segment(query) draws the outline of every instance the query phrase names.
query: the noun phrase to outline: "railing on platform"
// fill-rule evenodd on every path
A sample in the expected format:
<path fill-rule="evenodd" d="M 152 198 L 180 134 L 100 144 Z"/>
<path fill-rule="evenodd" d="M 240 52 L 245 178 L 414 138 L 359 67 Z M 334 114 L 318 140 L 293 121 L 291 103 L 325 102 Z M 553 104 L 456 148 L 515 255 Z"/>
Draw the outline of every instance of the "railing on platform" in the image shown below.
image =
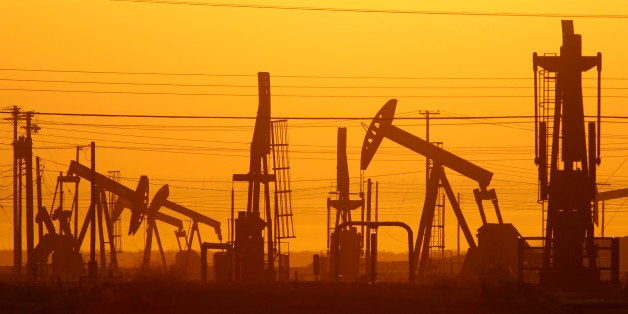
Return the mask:
<path fill-rule="evenodd" d="M 520 282 L 531 284 L 543 284 L 543 273 L 554 269 L 554 260 L 552 255 L 553 249 L 553 242 L 546 248 L 545 241 L 546 237 L 521 237 L 518 242 L 518 278 Z M 589 260 L 586 251 L 586 244 L 583 245 L 582 263 L 583 269 L 594 269 L 599 272 L 599 283 L 606 284 L 619 285 L 619 239 L 610 237 L 596 237 L 593 241 L 593 245 L 596 265 L 589 267 Z M 543 255 L 545 250 L 547 250 L 549 264 L 548 269 L 544 269 L 543 260 Z"/>

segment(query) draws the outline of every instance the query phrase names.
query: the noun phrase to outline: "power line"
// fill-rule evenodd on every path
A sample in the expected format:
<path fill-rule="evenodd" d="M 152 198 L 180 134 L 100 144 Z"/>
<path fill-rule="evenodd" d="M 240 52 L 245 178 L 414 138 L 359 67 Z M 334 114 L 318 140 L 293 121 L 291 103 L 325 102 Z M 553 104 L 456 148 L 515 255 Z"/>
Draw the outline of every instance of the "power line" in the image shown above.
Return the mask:
<path fill-rule="evenodd" d="M 188 72 L 171 72 L 149 71 L 144 72 L 140 71 L 116 71 L 110 70 L 60 69 L 13 68 L 0 68 L 0 71 L 25 72 L 39 72 L 62 73 L 95 74 L 135 75 L 179 76 L 197 76 L 220 77 L 256 77 L 256 74 L 239 74 L 217 73 L 204 73 L 198 72 L 194 73 Z M 532 80 L 532 77 L 502 77 L 498 76 L 488 77 L 436 77 L 414 76 L 382 76 L 352 75 L 348 76 L 344 75 L 272 75 L 273 78 L 288 78 L 311 79 L 369 79 L 392 80 Z M 603 80 L 628 80 L 628 78 L 622 77 L 608 77 Z M 586 79 L 597 80 L 597 78 L 591 78 L 586 77 L 582 79 Z"/>
<path fill-rule="evenodd" d="M 28 82 L 51 83 L 83 84 L 91 84 L 114 85 L 129 85 L 152 86 L 166 86 L 189 87 L 225 87 L 248 88 L 256 88 L 256 85 L 247 85 L 225 84 L 195 84 L 173 83 L 161 83 L 139 82 L 122 82 L 100 81 L 88 81 L 66 80 L 55 80 L 33 79 L 0 78 L 0 81 L 19 82 Z M 279 87 L 278 85 L 273 87 Z"/>
<path fill-rule="evenodd" d="M 237 125 L 219 125 L 221 126 L 213 125 L 174 125 L 152 124 L 114 124 L 92 123 L 83 123 L 61 122 L 37 120 L 38 122 L 52 125 L 75 126 L 79 127 L 102 128 L 129 129 L 147 131 L 163 131 L 161 130 L 176 131 L 194 132 L 205 131 L 214 131 L 218 129 L 228 128 L 231 130 L 235 130 L 242 129 L 249 130 L 253 128 L 253 126 Z M 8 134 L 10 131 L 6 131 Z M 245 142 L 249 144 L 251 142 Z"/>
<path fill-rule="evenodd" d="M 151 115 L 129 114 L 109 114 L 87 113 L 50 112 L 36 112 L 34 114 L 50 116 L 65 116 L 88 117 L 104 117 L 127 118 L 156 118 L 179 119 L 224 119 L 243 120 L 256 119 L 256 116 L 216 116 L 194 115 Z M 316 117 L 291 116 L 287 117 L 275 117 L 272 119 L 305 120 L 371 120 L 373 116 L 367 117 Z M 454 120 L 477 119 L 515 119 L 526 118 L 530 119 L 534 116 L 514 116 L 487 116 L 465 117 L 438 117 L 438 119 L 450 119 Z M 420 117 L 399 117 L 395 120 L 424 120 Z"/>
<path fill-rule="evenodd" d="M 193 139 L 185 137 L 179 137 L 175 138 L 173 137 L 153 136 L 145 135 L 127 134 L 119 133 L 103 132 L 99 132 L 80 130 L 76 130 L 60 128 L 50 127 L 46 127 L 46 129 L 51 130 L 56 130 L 69 132 L 84 133 L 96 134 L 112 136 L 132 137 L 146 139 L 146 138 L 166 140 L 185 141 L 195 142 L 210 143 L 233 144 L 238 144 L 236 145 L 245 144 L 251 144 L 247 142 L 229 141 L 220 141 L 200 139 Z"/>
<path fill-rule="evenodd" d="M 40 72 L 63 73 L 72 73 L 95 74 L 110 74 L 133 75 L 148 75 L 171 76 L 202 76 L 225 77 L 254 77 L 257 75 L 251 74 L 220 74 L 198 73 L 179 73 L 157 72 L 141 72 L 121 71 L 77 70 L 51 69 L 43 69 L 21 68 L 0 68 L 0 71 L 32 72 Z"/>
<path fill-rule="evenodd" d="M 257 88 L 257 85 L 225 84 L 200 84 L 178 83 L 133 82 L 94 81 L 70 80 L 25 79 L 7 78 L 0 78 L 0 81 L 34 83 L 53 83 L 76 84 L 122 85 L 137 86 L 159 86 L 182 87 L 210 87 L 233 88 Z M 273 88 L 308 89 L 524 89 L 528 90 L 533 88 L 533 86 L 453 86 L 449 85 L 443 86 L 388 86 L 374 85 L 364 86 L 346 85 L 342 86 L 298 85 L 280 85 L 272 85 Z M 601 87 L 605 90 L 628 90 L 628 87 Z M 597 89 L 596 86 L 582 87 L 588 89 Z M 441 78 L 447 80 L 452 80 L 455 78 Z"/>
<path fill-rule="evenodd" d="M 0 91 L 13 91 L 36 92 L 80 93 L 105 94 L 151 95 L 162 95 L 185 96 L 218 96 L 241 97 L 258 97 L 258 94 L 223 93 L 200 93 L 178 92 L 144 91 L 116 91 L 94 90 L 81 90 L 59 89 L 27 88 L 0 88 Z M 404 95 L 395 97 L 418 98 L 532 98 L 532 95 Z M 273 97 L 286 97 L 309 98 L 389 98 L 393 95 L 333 95 L 301 94 L 273 94 Z M 628 98 L 628 96 L 603 96 L 606 98 Z"/>
<path fill-rule="evenodd" d="M 370 13 L 393 14 L 420 15 L 436 15 L 459 16 L 509 17 L 524 17 L 547 18 L 586 18 L 609 19 L 623 19 L 628 18 L 628 15 L 622 14 L 579 14 L 557 13 L 542 13 L 492 12 L 470 11 L 447 11 L 425 10 L 405 10 L 383 9 L 351 8 L 320 7 L 300 6 L 271 5 L 255 4 L 223 3 L 181 1 L 153 0 L 110 0 L 121 2 L 131 2 L 157 4 L 182 5 L 195 6 L 240 8 L 259 9 L 289 10 L 298 11 L 321 11 L 332 12 L 355 13 Z"/>
<path fill-rule="evenodd" d="M 115 114 L 93 113 L 48 112 L 34 112 L 34 114 L 46 116 L 63 116 L 86 117 L 115 118 L 146 118 L 169 119 L 218 119 L 247 120 L 256 119 L 256 116 L 221 116 L 199 115 L 161 115 L 139 114 Z M 535 116 L 527 115 L 502 115 L 500 116 L 439 116 L 432 118 L 435 120 L 467 120 L 490 119 L 531 119 Z M 310 117 L 298 116 L 284 116 L 282 117 L 273 117 L 273 119 L 300 120 L 372 120 L 372 116 L 367 117 L 333 116 L 323 117 L 325 116 L 314 116 Z M 423 120 L 423 117 L 417 117 L 410 116 L 406 117 L 395 117 L 394 120 Z M 628 116 L 601 116 L 602 119 L 628 119 Z M 589 118 L 598 116 L 585 116 Z M 11 113 L 5 111 L 4 113 Z"/>
<path fill-rule="evenodd" d="M 257 85 L 227 84 L 200 84 L 178 83 L 165 83 L 143 82 L 123 82 L 103 81 L 63 80 L 32 79 L 0 78 L 0 81 L 34 83 L 53 83 L 76 84 L 90 84 L 113 85 L 148 86 L 163 86 L 186 87 L 215 87 L 238 88 L 257 88 Z M 280 85 L 272 85 L 273 88 L 315 89 L 532 89 L 534 86 L 444 86 L 378 86 L 374 85 L 364 86 L 340 86 L 336 85 L 332 86 L 300 85 Z M 602 87 L 605 89 L 628 89 L 620 87 Z M 584 88 L 597 89 L 597 87 L 592 86 Z"/>
<path fill-rule="evenodd" d="M 248 97 L 256 97 L 259 95 L 253 94 L 246 94 L 224 93 L 193 93 L 171 92 L 152 92 L 130 91 L 115 91 L 93 90 L 85 90 L 41 89 L 19 88 L 0 88 L 0 90 L 5 91 L 14 91 L 37 92 L 50 92 L 73 93 L 83 93 L 106 94 L 118 94 L 141 95 L 165 95 L 188 96 L 225 96 Z"/>
<path fill-rule="evenodd" d="M 59 80 L 37 79 L 0 78 L 0 81 L 17 82 L 59 83 L 72 84 L 91 84 L 114 85 L 127 85 L 150 86 L 164 86 L 187 87 L 217 87 L 240 88 L 257 88 L 257 85 L 225 84 L 198 84 L 176 83 L 131 82 L 96 81 L 70 80 Z M 532 89 L 534 86 L 377 86 L 373 85 L 367 86 L 321 86 L 299 85 L 273 85 L 272 88 L 287 88 L 310 89 L 452 89 L 456 88 L 463 89 L 473 89 L 477 88 L 496 89 Z M 609 89 L 628 89 L 628 88 L 621 88 L 603 87 Z M 598 87 L 588 87 L 592 89 Z"/>

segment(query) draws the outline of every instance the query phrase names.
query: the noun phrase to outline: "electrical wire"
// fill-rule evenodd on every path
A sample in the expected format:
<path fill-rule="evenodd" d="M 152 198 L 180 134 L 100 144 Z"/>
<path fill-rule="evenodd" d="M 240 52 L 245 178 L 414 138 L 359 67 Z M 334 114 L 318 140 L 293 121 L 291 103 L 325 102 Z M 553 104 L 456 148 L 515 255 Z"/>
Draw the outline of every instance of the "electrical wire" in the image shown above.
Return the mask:
<path fill-rule="evenodd" d="M 179 92 L 143 91 L 116 91 L 94 90 L 81 90 L 59 89 L 27 88 L 0 88 L 0 91 L 44 92 L 67 93 L 113 94 L 142 95 L 159 95 L 182 96 L 214 96 L 237 97 L 258 97 L 258 94 L 219 93 L 201 93 Z M 438 95 L 434 94 L 428 95 L 330 95 L 308 94 L 273 94 L 273 97 L 298 98 L 396 98 L 485 98 L 532 98 L 532 95 L 452 95 L 442 94 Z M 628 95 L 604 95 L 603 98 L 610 98 L 627 99 Z M 585 95 L 584 98 L 596 98 L 596 95 Z"/>
<path fill-rule="evenodd" d="M 224 84 L 206 84 L 166 83 L 144 82 L 124 82 L 102 81 L 55 80 L 34 79 L 0 78 L 0 81 L 15 82 L 59 83 L 70 84 L 87 84 L 110 85 L 150 86 L 187 87 L 212 87 L 235 88 L 258 88 L 258 85 Z M 325 86 L 315 85 L 283 85 L 272 85 L 273 88 L 306 89 L 521 89 L 532 90 L 533 86 L 461 86 L 457 85 L 435 86 L 393 86 L 371 85 L 366 86 L 344 85 Z M 605 86 L 600 89 L 607 90 L 628 90 L 628 87 L 609 87 Z M 583 89 L 593 89 L 597 90 L 597 86 L 584 86 Z M 454 79 L 452 78 L 441 78 L 444 79 Z"/>
<path fill-rule="evenodd" d="M 349 8 L 327 7 L 273 5 L 265 4 L 224 3 L 206 2 L 182 1 L 153 0 L 110 0 L 117 2 L 129 2 L 153 4 L 183 5 L 190 6 L 224 7 L 231 8 L 266 9 L 300 11 L 314 11 L 344 13 L 368 13 L 391 14 L 418 15 L 434 15 L 457 16 L 494 17 L 521 17 L 544 18 L 576 18 L 615 19 L 623 19 L 628 18 L 628 14 L 586 14 L 564 13 L 543 13 L 509 12 L 453 11 L 419 10 L 370 9 L 364 8 Z"/>
<path fill-rule="evenodd" d="M 449 77 L 427 76 L 395 76 L 361 75 L 308 75 L 303 74 L 299 75 L 272 75 L 273 78 L 312 79 L 366 79 L 389 80 L 477 80 L 485 81 L 488 80 L 532 80 L 532 77 L 524 77 L 492 76 L 477 77 L 453 76 Z M 130 75 L 145 75 L 168 76 L 196 76 L 219 77 L 257 77 L 253 74 L 238 74 L 204 73 L 199 72 L 193 73 L 187 72 L 167 72 L 153 71 L 149 72 L 133 71 L 92 70 L 80 69 L 60 69 L 26 68 L 0 68 L 0 71 L 23 72 L 39 72 L 62 73 L 93 74 Z M 628 77 L 605 77 L 604 80 L 628 80 Z M 595 78 L 583 77 L 583 80 L 598 80 Z"/>

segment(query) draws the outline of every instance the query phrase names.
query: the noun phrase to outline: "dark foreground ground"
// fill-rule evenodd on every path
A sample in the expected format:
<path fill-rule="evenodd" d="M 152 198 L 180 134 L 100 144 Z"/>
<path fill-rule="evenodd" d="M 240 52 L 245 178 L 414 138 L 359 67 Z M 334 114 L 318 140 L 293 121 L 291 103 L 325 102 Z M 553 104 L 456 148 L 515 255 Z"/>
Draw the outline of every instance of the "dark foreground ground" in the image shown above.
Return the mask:
<path fill-rule="evenodd" d="M 452 313 L 628 313 L 628 297 L 617 291 L 613 297 L 571 296 L 569 298 L 546 294 L 531 288 L 514 284 L 505 284 L 486 286 L 469 286 L 447 281 L 420 285 L 311 282 L 294 282 L 278 284 L 212 284 L 204 285 L 197 282 L 187 282 L 152 279 L 129 281 L 103 282 L 93 285 L 84 284 L 36 285 L 0 283 L 0 313 Z"/>

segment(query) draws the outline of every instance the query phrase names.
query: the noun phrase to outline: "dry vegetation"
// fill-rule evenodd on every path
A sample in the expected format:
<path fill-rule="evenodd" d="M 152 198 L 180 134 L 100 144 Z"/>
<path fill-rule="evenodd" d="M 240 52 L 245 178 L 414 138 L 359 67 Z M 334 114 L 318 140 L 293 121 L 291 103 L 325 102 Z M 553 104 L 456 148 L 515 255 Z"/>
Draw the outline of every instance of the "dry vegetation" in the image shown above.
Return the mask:
<path fill-rule="evenodd" d="M 536 288 L 512 283 L 471 284 L 463 282 L 456 277 L 432 277 L 422 283 L 411 285 L 403 283 L 407 279 L 406 261 L 391 261 L 378 263 L 379 283 L 314 282 L 311 265 L 307 265 L 307 255 L 298 264 L 305 266 L 292 268 L 290 283 L 265 283 L 248 284 L 236 283 L 220 284 L 216 283 L 202 284 L 197 280 L 185 281 L 173 270 L 157 273 L 139 273 L 135 268 L 123 268 L 119 278 L 101 280 L 94 284 L 83 282 L 51 282 L 28 284 L 23 280 L 18 280 L 10 274 L 10 267 L 0 268 L 0 313 L 200 313 L 445 313 L 449 314 L 460 313 L 628 313 L 628 289 L 620 289 L 602 294 L 582 293 L 546 293 Z M 624 277 L 623 287 L 627 287 L 628 277 Z"/>
<path fill-rule="evenodd" d="M 165 313 L 188 312 L 228 313 L 414 313 L 425 310 L 434 313 L 503 313 L 507 312 L 524 313 L 537 312 L 523 300 L 487 295 L 472 289 L 447 285 L 435 286 L 412 286 L 391 284 L 371 285 L 363 284 L 296 282 L 281 284 L 248 284 L 210 285 L 153 278 L 126 282 L 102 282 L 96 285 L 37 286 L 4 284 L 0 285 L 0 312 L 5 313 Z"/>
<path fill-rule="evenodd" d="M 129 281 L 102 281 L 93 285 L 73 283 L 32 285 L 4 283 L 0 284 L 0 313 L 195 313 L 199 312 L 214 313 L 575 313 L 622 313 L 628 309 L 621 301 L 625 296 L 618 296 L 612 301 L 602 301 L 598 299 L 572 298 L 567 302 L 530 288 L 513 284 L 465 285 L 452 279 L 444 279 L 416 285 L 385 283 L 371 284 L 359 283 L 295 282 L 271 284 L 204 284 L 174 280 L 168 276 L 146 276 Z"/>

